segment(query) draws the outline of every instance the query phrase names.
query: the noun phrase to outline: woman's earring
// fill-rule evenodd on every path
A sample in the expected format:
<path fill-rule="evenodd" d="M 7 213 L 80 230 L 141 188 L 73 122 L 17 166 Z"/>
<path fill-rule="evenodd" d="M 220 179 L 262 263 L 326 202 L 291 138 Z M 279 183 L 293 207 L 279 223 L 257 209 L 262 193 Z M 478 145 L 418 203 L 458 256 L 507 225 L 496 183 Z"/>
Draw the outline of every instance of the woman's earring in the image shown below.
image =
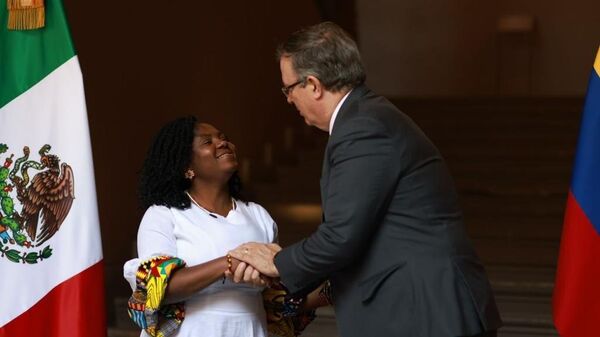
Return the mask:
<path fill-rule="evenodd" d="M 190 169 L 188 169 L 185 173 L 185 177 L 186 179 L 191 180 L 195 175 L 194 171 Z"/>

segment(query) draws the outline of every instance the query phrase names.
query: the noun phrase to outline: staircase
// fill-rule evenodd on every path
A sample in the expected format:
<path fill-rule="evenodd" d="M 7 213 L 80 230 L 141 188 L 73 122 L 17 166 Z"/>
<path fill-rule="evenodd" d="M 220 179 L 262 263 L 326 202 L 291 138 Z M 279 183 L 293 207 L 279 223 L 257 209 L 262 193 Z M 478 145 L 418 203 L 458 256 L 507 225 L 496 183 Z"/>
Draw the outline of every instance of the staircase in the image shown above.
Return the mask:
<path fill-rule="evenodd" d="M 491 264 L 525 265 L 551 267 L 555 265 L 557 251 L 562 225 L 562 217 L 566 198 L 582 103 L 582 99 L 474 99 L 421 104 L 417 101 L 404 104 L 411 115 L 438 146 L 446 159 L 458 187 L 468 230 L 485 262 Z"/>

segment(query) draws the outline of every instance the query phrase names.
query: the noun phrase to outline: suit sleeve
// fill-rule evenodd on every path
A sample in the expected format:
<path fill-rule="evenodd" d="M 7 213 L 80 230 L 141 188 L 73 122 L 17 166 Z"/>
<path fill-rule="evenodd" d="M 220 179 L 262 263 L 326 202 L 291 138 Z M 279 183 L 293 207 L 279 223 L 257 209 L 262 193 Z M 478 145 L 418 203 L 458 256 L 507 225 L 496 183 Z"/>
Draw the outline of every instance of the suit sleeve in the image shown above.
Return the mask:
<path fill-rule="evenodd" d="M 381 123 L 370 118 L 360 118 L 346 123 L 337 130 L 336 139 L 330 139 L 329 152 L 330 167 L 328 181 L 323 200 L 325 220 L 311 236 L 282 250 L 277 255 L 275 261 L 283 283 L 293 293 L 312 286 L 332 273 L 344 268 L 364 254 L 387 209 L 400 175 L 400 170 L 398 156 L 401 149 L 394 145 L 394 140 Z"/>

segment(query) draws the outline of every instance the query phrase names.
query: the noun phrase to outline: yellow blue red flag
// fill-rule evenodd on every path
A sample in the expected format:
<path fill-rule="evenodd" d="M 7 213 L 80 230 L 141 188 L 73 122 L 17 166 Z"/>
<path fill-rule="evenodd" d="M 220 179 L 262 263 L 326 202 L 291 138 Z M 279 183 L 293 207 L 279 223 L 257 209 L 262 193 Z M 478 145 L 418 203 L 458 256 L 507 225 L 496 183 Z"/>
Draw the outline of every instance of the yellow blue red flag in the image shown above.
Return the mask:
<path fill-rule="evenodd" d="M 596 57 L 589 84 L 581 124 L 571 184 L 568 196 L 563 228 L 557 273 L 553 298 L 553 313 L 555 326 L 562 337 L 586 337 L 599 336 L 600 302 L 600 48 Z"/>

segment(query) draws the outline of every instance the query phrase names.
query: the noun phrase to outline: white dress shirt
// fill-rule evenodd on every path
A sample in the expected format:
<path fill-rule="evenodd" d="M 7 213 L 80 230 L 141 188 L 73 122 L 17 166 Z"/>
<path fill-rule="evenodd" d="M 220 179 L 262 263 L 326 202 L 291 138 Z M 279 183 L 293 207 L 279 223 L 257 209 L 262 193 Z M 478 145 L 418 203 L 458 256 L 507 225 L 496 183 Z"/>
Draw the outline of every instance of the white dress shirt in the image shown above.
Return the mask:
<path fill-rule="evenodd" d="M 349 95 L 352 90 L 350 90 L 340 101 L 337 105 L 334 111 L 330 120 L 329 127 L 329 135 L 331 135 L 335 120 L 340 109 L 342 105 L 346 99 Z"/>

